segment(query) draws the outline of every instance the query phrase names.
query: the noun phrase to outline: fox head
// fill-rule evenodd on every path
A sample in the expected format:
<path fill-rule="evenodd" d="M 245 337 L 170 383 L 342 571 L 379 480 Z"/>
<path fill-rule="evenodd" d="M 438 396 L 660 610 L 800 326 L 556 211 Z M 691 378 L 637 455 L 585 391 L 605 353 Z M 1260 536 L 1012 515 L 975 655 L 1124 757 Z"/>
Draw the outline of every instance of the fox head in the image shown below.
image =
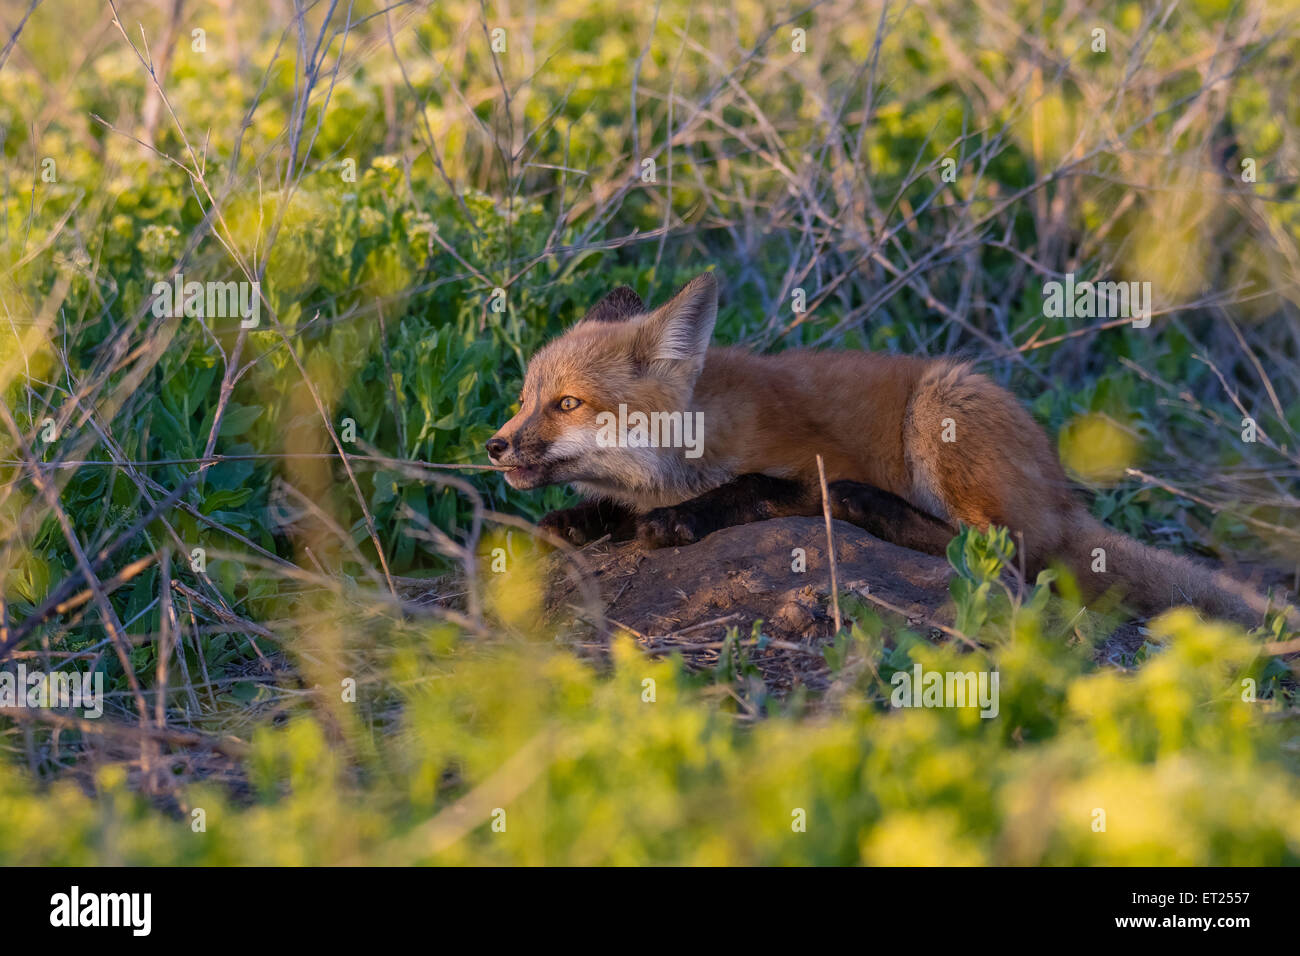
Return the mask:
<path fill-rule="evenodd" d="M 621 403 L 628 412 L 687 412 L 703 364 L 717 314 L 717 283 L 711 272 L 693 279 L 666 304 L 648 311 L 633 289 L 619 286 L 593 306 L 580 322 L 536 353 L 528 364 L 518 412 L 485 445 L 493 462 L 510 467 L 504 477 L 513 488 L 529 489 L 557 483 L 571 483 L 592 494 L 611 494 L 662 485 L 666 472 L 680 465 L 681 449 L 618 446 L 599 439 L 602 413 L 618 414 Z"/>

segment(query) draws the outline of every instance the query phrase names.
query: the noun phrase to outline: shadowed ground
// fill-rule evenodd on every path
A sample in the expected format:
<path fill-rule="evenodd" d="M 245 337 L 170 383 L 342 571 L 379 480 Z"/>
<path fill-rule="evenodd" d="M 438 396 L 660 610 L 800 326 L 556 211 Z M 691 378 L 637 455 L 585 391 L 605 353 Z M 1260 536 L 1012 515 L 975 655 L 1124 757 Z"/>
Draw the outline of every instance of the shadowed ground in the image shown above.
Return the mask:
<path fill-rule="evenodd" d="M 801 684 L 820 690 L 827 685 L 827 669 L 821 651 L 833 634 L 825 526 L 822 518 L 792 517 L 726 528 L 688 547 L 645 550 L 633 542 L 599 544 L 583 551 L 611 627 L 629 630 L 644 649 L 665 653 L 681 651 L 693 665 L 707 667 L 716 662 L 726 630 L 734 625 L 745 639 L 758 619 L 769 645 L 751 654 L 772 690 L 785 690 Z M 946 560 L 889 544 L 852 525 L 836 520 L 833 525 L 840 592 L 858 594 L 892 625 L 905 625 L 936 640 L 948 640 L 954 615 L 948 588 L 951 570 Z M 580 592 L 572 580 L 558 572 L 553 579 L 547 605 L 559 619 L 582 613 Z M 1123 624 L 1096 651 L 1096 660 L 1113 662 L 1142 644 L 1142 632 L 1135 624 Z M 806 571 L 795 571 L 795 549 L 803 549 Z M 584 646 L 600 652 L 605 645 L 598 640 Z"/>

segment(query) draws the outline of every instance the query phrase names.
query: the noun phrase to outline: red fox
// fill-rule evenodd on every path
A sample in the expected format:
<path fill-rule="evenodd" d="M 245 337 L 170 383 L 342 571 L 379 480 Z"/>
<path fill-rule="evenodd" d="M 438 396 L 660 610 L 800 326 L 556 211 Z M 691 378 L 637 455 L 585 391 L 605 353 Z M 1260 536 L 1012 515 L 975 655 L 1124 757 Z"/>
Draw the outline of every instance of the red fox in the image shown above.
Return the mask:
<path fill-rule="evenodd" d="M 578 324 L 540 350 L 528 364 L 518 412 L 486 443 L 489 456 L 518 490 L 568 482 L 587 497 L 586 503 L 544 516 L 540 527 L 579 545 L 609 533 L 617 539 L 635 536 L 648 548 L 689 544 L 722 527 L 780 516 L 822 514 L 816 455 L 823 457 L 832 514 L 892 543 L 941 555 L 961 522 L 983 530 L 992 524 L 1005 526 L 1019 539 L 1030 578 L 1055 559 L 1070 569 L 1090 597 L 1117 585 L 1134 608 L 1149 614 L 1183 603 L 1248 624 L 1258 624 L 1268 606 L 1264 598 L 1226 575 L 1110 530 L 1092 517 L 1074 492 L 1046 434 L 1011 394 L 960 361 L 851 351 L 790 350 L 776 355 L 757 355 L 736 347 L 709 347 L 717 312 L 717 282 L 705 272 L 658 309 L 648 310 L 633 290 L 620 286 L 596 304 Z M 691 448 L 682 440 L 697 421 L 704 427 Z M 621 441 L 612 432 L 634 422 L 637 427 Z M 657 422 L 669 436 L 647 433 L 646 422 Z"/>

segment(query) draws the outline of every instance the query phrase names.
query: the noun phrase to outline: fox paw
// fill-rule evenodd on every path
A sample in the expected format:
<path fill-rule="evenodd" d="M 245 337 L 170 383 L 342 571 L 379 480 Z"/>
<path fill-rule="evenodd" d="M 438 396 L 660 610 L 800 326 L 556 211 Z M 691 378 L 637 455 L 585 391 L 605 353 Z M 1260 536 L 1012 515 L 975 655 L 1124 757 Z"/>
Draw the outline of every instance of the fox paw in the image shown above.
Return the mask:
<path fill-rule="evenodd" d="M 847 521 L 854 524 L 859 524 L 868 516 L 867 499 L 870 495 L 864 495 L 864 486 L 859 483 L 851 481 L 837 481 L 828 484 L 828 500 L 833 518 Z"/>
<path fill-rule="evenodd" d="M 589 541 L 587 516 L 578 507 L 553 511 L 545 515 L 538 523 L 538 528 L 577 546 L 585 545 Z"/>
<path fill-rule="evenodd" d="M 666 507 L 653 510 L 637 519 L 637 539 L 642 546 L 650 549 L 684 545 L 694 543 L 702 536 L 699 520 L 691 511 L 676 507 Z"/>

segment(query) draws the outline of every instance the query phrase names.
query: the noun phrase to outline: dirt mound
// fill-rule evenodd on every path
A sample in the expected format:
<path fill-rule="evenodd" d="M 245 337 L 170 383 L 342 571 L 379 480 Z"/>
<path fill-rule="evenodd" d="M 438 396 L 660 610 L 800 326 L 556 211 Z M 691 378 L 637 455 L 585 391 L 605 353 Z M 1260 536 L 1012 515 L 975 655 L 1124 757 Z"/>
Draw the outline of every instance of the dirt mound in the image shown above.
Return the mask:
<path fill-rule="evenodd" d="M 595 545 L 582 553 L 598 589 L 608 623 L 632 633 L 646 650 L 679 650 L 704 667 L 716 657 L 727 628 L 734 626 L 747 638 L 754 622 L 761 618 L 767 646 L 753 655 L 765 677 L 778 686 L 822 682 L 821 646 L 833 635 L 825 524 L 821 518 L 793 517 L 725 528 L 690 546 L 647 551 L 633 542 Z M 868 602 L 901 614 L 922 632 L 951 623 L 948 589 L 950 569 L 945 560 L 885 543 L 851 524 L 835 521 L 833 525 L 840 592 L 859 592 Z M 572 581 L 560 574 L 554 582 L 548 604 L 559 613 L 581 607 L 583 595 Z"/>
<path fill-rule="evenodd" d="M 755 621 L 762 619 L 763 646 L 746 649 L 772 691 L 803 684 L 821 690 L 828 684 L 823 649 L 834 634 L 825 524 L 822 518 L 793 517 L 725 528 L 688 547 L 647 550 L 634 542 L 594 544 L 580 552 L 592 586 L 586 595 L 563 569 L 568 558 L 557 554 L 547 605 L 553 618 L 592 624 L 601 610 L 610 629 L 630 632 L 642 648 L 653 653 L 681 652 L 693 666 L 708 667 L 717 662 L 727 628 L 736 627 L 747 644 Z M 839 592 L 857 594 L 893 625 L 903 624 L 936 641 L 953 639 L 953 610 L 948 588 L 952 571 L 946 560 L 889 544 L 848 523 L 833 521 Z M 1098 665 L 1122 666 L 1144 642 L 1143 628 L 1133 622 L 1119 624 L 1093 651 Z M 583 640 L 581 649 L 599 656 L 608 648 L 606 637 Z"/>

